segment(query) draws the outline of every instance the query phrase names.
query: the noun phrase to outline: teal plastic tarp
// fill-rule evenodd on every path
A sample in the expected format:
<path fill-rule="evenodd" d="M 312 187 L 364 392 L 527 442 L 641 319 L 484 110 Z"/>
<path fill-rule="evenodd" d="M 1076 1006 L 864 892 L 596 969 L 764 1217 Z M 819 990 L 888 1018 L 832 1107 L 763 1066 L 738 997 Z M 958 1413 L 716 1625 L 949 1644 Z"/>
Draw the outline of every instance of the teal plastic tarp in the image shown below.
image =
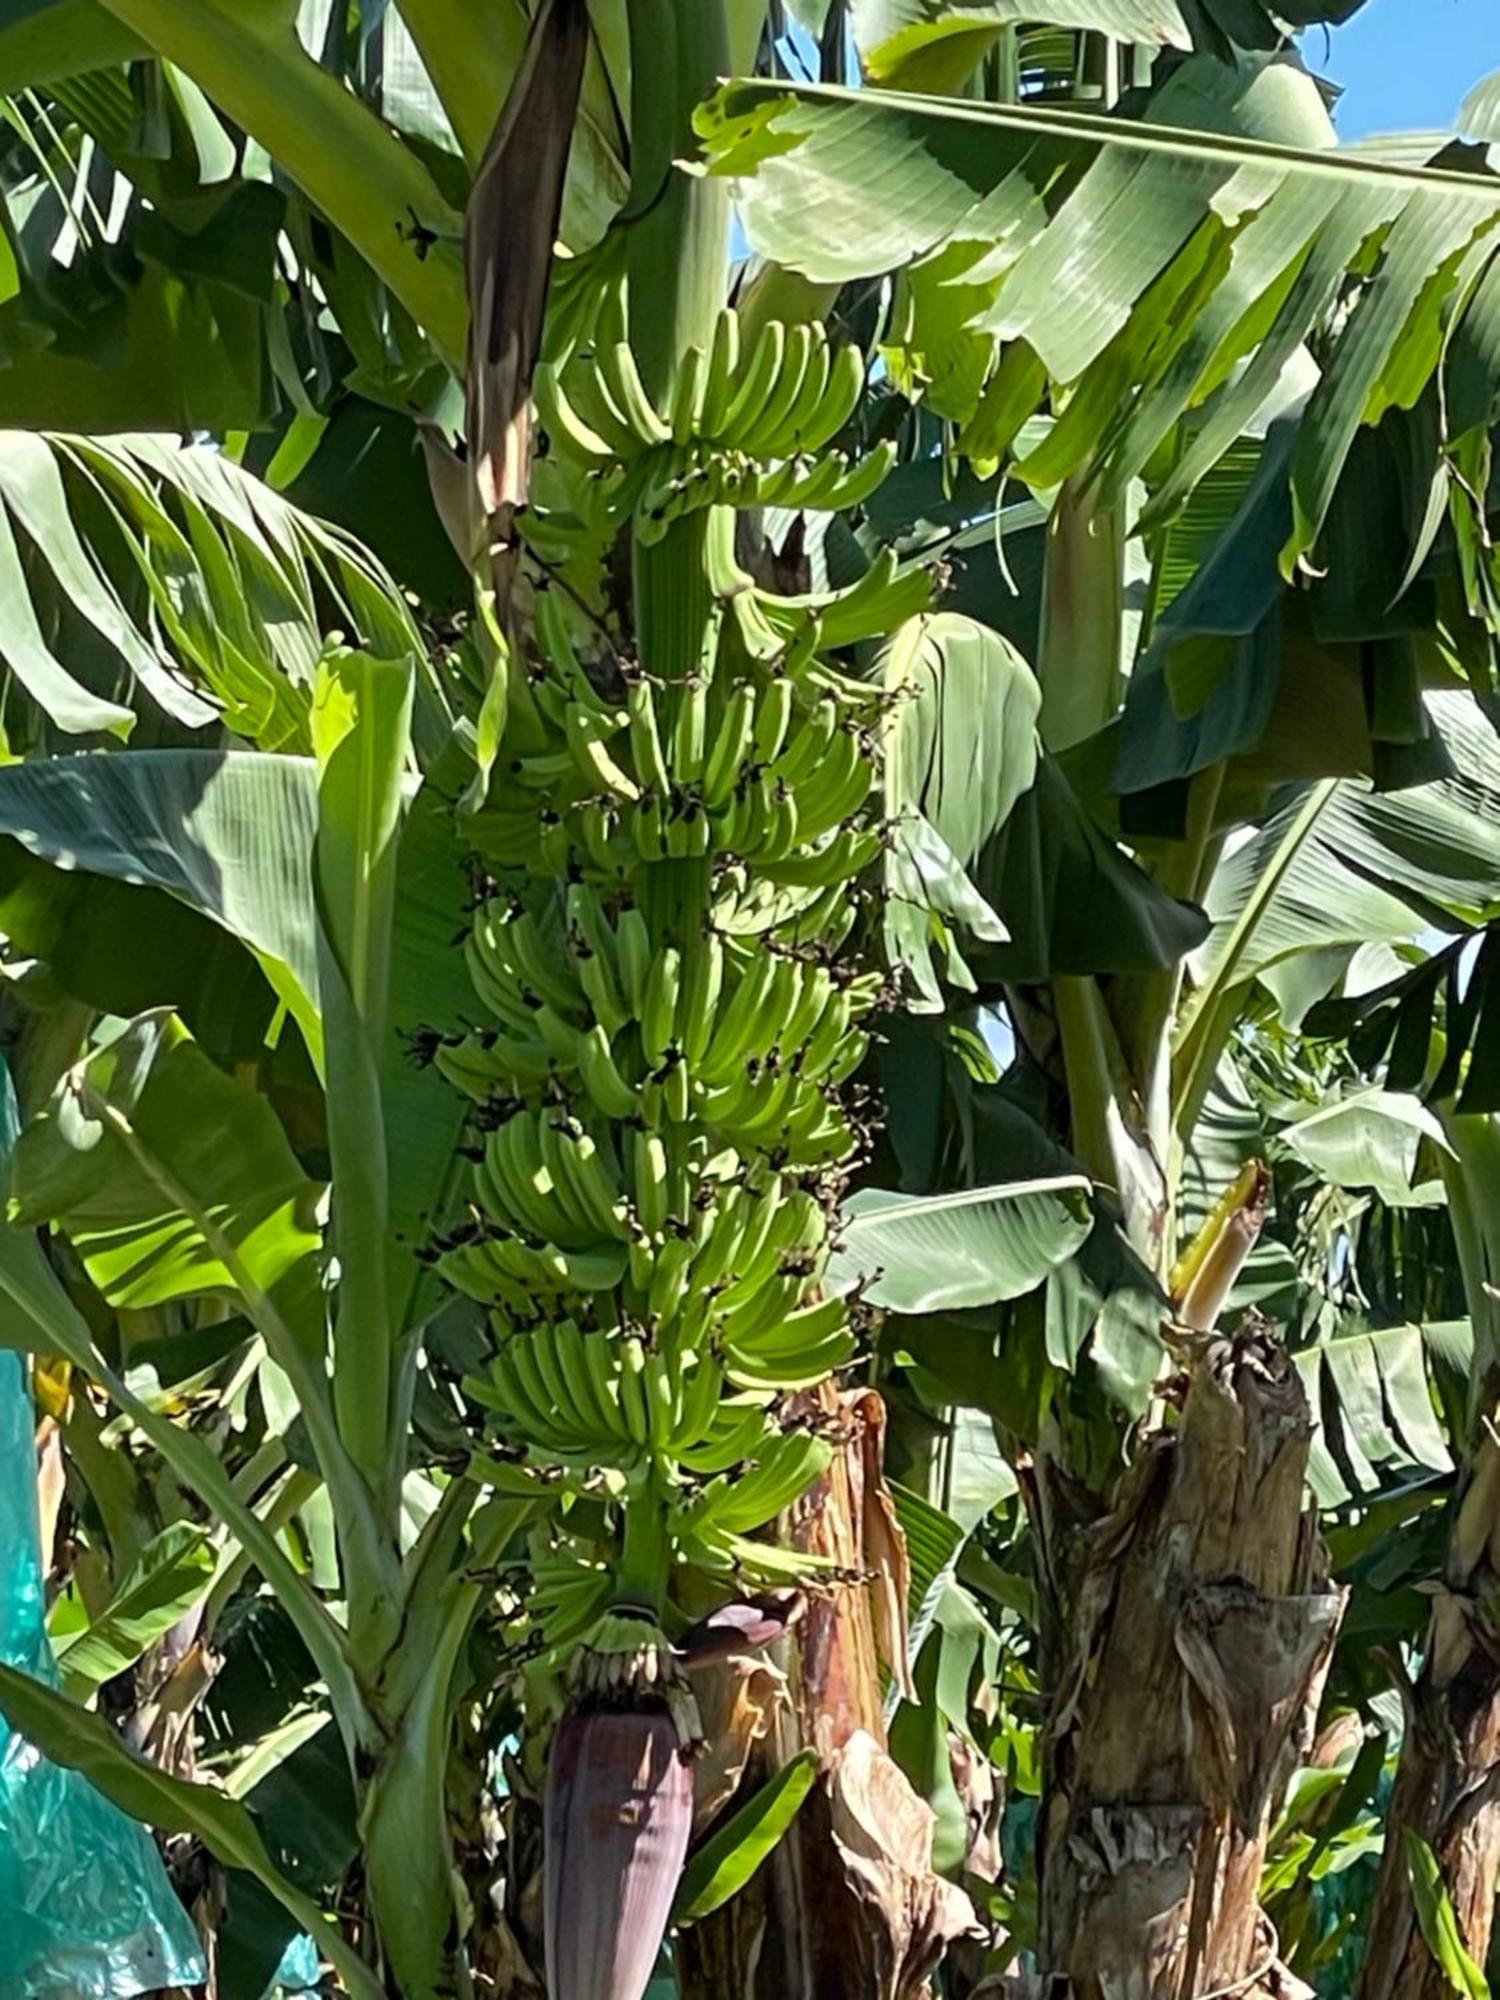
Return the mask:
<path fill-rule="evenodd" d="M 170 1986 L 195 1984 L 207 1976 L 193 1926 L 171 1888 L 149 1833 L 117 1810 L 84 1777 L 52 1765 L 0 1723 L 0 2000 L 118 2000 Z M 36 1496 L 33 1415 L 21 1359 L 0 1350 L 0 1660 L 50 1680 L 56 1677 L 47 1633 Z M 0 1099 L 10 1094 L 0 1074 Z"/>

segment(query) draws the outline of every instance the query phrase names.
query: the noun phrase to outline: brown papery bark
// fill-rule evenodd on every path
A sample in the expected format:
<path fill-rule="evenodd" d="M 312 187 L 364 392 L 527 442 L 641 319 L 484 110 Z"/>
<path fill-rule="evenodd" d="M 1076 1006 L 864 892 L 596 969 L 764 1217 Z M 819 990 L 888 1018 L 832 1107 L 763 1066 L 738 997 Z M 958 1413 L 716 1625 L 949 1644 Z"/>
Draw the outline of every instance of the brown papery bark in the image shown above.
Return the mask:
<path fill-rule="evenodd" d="M 1388 1821 L 1380 1883 L 1370 1922 L 1360 1986 L 1361 2000 L 1446 2000 L 1452 1985 L 1421 1936 L 1407 1874 L 1407 1831 L 1417 1834 L 1434 1853 L 1471 1959 L 1484 1966 L 1491 1941 L 1500 1858 L 1500 1626 L 1494 1609 L 1500 1602 L 1500 1444 L 1487 1432 L 1470 1460 L 1455 1513 L 1442 1579 L 1433 1598 L 1422 1673 L 1407 1697 L 1406 1732 Z"/>
<path fill-rule="evenodd" d="M 1232 1338 L 1204 1341 L 1191 1362 L 1179 1423 L 1156 1433 L 1122 1482 L 1112 1512 L 1089 1531 L 1045 1738 L 1046 1783 L 1039 1833 L 1040 1977 L 996 1983 L 1015 2000 L 1036 1991 L 1083 2000 L 1185 2000 L 1220 1993 L 1287 1996 L 1308 1990 L 1280 1964 L 1276 1939 L 1256 1897 L 1266 1841 L 1289 1771 L 1307 1754 L 1345 1594 L 1327 1583 L 1324 1553 L 1304 1497 L 1312 1423 L 1298 1372 L 1268 1328 L 1254 1323 Z"/>
<path fill-rule="evenodd" d="M 805 1417 L 842 1428 L 843 1449 L 782 1526 L 785 1543 L 828 1558 L 853 1581 L 811 1597 L 803 1616 L 774 1650 L 774 1666 L 785 1676 L 771 1702 L 757 1696 L 758 1739 L 748 1746 L 738 1798 L 743 1798 L 806 1746 L 817 1749 L 824 1772 L 790 1831 L 740 1896 L 678 1940 L 678 1971 L 681 2000 L 917 2000 L 948 1942 L 974 1923 L 967 1897 L 931 1872 L 932 1815 L 886 1752 L 879 1637 L 890 1643 L 905 1585 L 904 1558 L 878 1468 L 884 1408 L 874 1391 L 843 1398 L 828 1385 L 799 1399 Z M 707 1719 L 745 1709 L 732 1690 L 749 1683 L 732 1662 L 693 1679 Z"/>

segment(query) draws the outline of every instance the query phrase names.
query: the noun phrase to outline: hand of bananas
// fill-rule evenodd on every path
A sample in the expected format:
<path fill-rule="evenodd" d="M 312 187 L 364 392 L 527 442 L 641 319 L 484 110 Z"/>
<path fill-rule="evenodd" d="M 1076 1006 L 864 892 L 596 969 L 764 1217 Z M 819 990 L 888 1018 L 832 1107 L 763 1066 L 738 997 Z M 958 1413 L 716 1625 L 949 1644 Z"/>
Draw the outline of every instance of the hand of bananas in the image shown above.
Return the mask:
<path fill-rule="evenodd" d="M 647 393 L 622 326 L 606 313 L 588 350 L 540 368 L 534 385 L 540 422 L 553 450 L 563 453 L 586 474 L 594 519 L 632 517 L 637 537 L 658 540 L 680 516 L 705 506 L 778 507 L 833 512 L 861 505 L 875 492 L 895 462 L 895 445 L 885 441 L 856 459 L 831 446 L 856 412 L 865 387 L 865 357 L 853 346 L 832 347 L 823 324 L 767 322 L 745 354 L 741 353 L 739 315 L 727 308 L 719 316 L 710 350 L 688 349 L 669 410 L 658 410 Z"/>

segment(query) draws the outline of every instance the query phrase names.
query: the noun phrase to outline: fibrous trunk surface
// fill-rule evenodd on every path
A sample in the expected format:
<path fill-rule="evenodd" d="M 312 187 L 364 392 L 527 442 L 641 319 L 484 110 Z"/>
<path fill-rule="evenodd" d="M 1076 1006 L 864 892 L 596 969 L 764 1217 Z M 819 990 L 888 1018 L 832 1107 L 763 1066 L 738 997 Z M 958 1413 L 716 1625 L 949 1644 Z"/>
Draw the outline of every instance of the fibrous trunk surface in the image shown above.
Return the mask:
<path fill-rule="evenodd" d="M 1500 1632 L 1494 1609 L 1500 1598 L 1500 1445 L 1486 1432 L 1472 1458 L 1457 1506 L 1442 1580 L 1433 1598 L 1422 1672 L 1409 1697 L 1399 1772 L 1387 1825 L 1381 1877 L 1368 1935 L 1360 1990 L 1361 2000 L 1437 2000 L 1453 1991 L 1451 1980 L 1426 1946 L 1416 1915 L 1408 1875 L 1408 1834 L 1419 1836 L 1435 1858 L 1470 1958 L 1483 1967 L 1490 1947 L 1500 1863 Z"/>
<path fill-rule="evenodd" d="M 1312 1423 L 1299 1375 L 1281 1345 L 1260 1324 L 1204 1344 L 1190 1365 L 1179 1423 L 1157 1432 L 1122 1482 L 1113 1511 L 1091 1530 L 1060 1656 L 1061 1673 L 1047 1728 L 1047 1782 L 1039 1833 L 1041 1978 L 1004 1982 L 1014 1996 L 1042 1990 L 1083 2000 L 1183 2000 L 1225 1991 L 1287 1995 L 1305 1988 L 1280 1964 L 1275 1937 L 1256 1897 L 1265 1844 L 1287 1774 L 1307 1750 L 1345 1596 L 1327 1582 L 1322 1548 L 1303 1497 Z"/>

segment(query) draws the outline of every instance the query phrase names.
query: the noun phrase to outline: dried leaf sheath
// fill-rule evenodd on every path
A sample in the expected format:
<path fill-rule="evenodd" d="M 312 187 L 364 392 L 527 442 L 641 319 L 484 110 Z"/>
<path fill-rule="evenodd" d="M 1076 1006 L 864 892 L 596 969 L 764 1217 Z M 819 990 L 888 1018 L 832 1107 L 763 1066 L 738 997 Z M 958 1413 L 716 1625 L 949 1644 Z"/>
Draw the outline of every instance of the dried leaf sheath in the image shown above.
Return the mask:
<path fill-rule="evenodd" d="M 560 221 L 569 155 L 590 32 L 586 0 L 540 0 L 524 57 L 474 181 L 466 216 L 466 255 L 471 315 L 467 391 L 468 450 L 478 518 L 490 528 L 490 539 L 507 542 L 510 513 L 526 499 L 530 458 L 530 388 L 541 346 L 553 252 Z"/>

